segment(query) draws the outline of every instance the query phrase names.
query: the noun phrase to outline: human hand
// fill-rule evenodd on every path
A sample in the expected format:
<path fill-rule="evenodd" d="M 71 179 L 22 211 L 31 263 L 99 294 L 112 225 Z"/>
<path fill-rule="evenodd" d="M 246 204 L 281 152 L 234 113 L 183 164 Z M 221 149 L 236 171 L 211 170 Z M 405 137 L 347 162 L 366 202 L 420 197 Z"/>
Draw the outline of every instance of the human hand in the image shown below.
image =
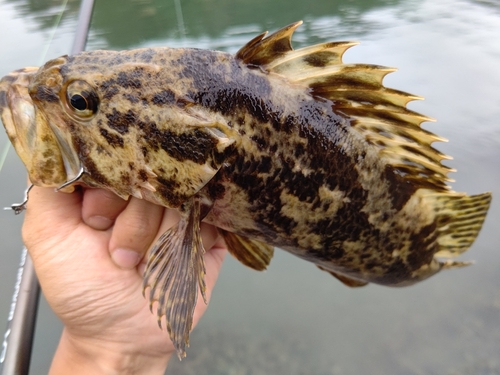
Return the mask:
<path fill-rule="evenodd" d="M 107 191 L 99 189 L 84 189 L 71 194 L 57 193 L 51 188 L 34 187 L 30 192 L 23 230 L 23 238 L 32 258 L 43 292 L 52 308 L 62 321 L 65 327 L 51 367 L 51 374 L 66 374 L 70 368 L 73 375 L 81 373 L 105 374 L 163 374 L 170 357 L 175 350 L 167 332 L 159 329 L 156 317 L 149 310 L 149 303 L 142 295 L 142 275 L 146 263 L 145 254 L 160 235 L 177 222 L 178 216 L 176 212 L 133 197 L 127 202 Z M 205 250 L 207 297 L 209 299 L 226 252 L 225 245 L 214 227 L 202 223 L 202 236 Z M 197 323 L 206 308 L 200 295 L 195 311 L 193 326 Z"/>

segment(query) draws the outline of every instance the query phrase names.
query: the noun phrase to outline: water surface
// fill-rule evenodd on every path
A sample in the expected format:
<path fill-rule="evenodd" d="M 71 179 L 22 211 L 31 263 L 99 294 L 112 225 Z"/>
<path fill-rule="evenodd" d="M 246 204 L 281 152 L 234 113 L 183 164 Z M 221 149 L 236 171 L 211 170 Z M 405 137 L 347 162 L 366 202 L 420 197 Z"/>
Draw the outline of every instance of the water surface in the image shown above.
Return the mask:
<path fill-rule="evenodd" d="M 267 272 L 261 273 L 248 269 L 228 256 L 207 314 L 192 335 L 192 344 L 185 361 L 172 363 L 166 374 L 284 374 L 360 374 L 443 375 L 500 374 L 500 233 L 499 229 L 500 161 L 500 4 L 495 0 L 451 0 L 323 1 L 163 0 L 97 1 L 88 48 L 124 49 L 146 46 L 183 46 L 219 49 L 234 52 L 260 31 L 275 29 L 302 18 L 305 22 L 294 37 L 295 47 L 333 40 L 357 40 L 363 43 L 347 52 L 344 61 L 370 63 L 398 67 L 399 71 L 386 78 L 385 85 L 424 96 L 426 101 L 410 103 L 412 109 L 438 119 L 438 123 L 427 123 L 425 127 L 450 140 L 436 147 L 455 158 L 448 165 L 455 168 L 453 189 L 471 194 L 492 190 L 495 199 L 478 240 L 462 259 L 476 259 L 475 266 L 441 273 L 413 287 L 396 289 L 371 285 L 356 290 L 348 288 L 312 265 L 278 250 Z M 0 0 L 0 76 L 19 67 L 40 64 L 44 60 L 70 51 L 79 2 L 70 1 L 54 38 L 47 49 L 61 6 L 55 1 Z M 0 322 L 6 321 L 21 246 L 20 229 L 22 218 L 5 211 L 0 214 L 1 247 Z M 31 374 L 46 373 L 61 327 L 48 307 L 42 302 Z M 0 174 L 0 206 L 21 200 L 25 182 L 24 169 L 12 149 Z M 1 131 L 0 146 L 4 146 L 7 137 Z"/>

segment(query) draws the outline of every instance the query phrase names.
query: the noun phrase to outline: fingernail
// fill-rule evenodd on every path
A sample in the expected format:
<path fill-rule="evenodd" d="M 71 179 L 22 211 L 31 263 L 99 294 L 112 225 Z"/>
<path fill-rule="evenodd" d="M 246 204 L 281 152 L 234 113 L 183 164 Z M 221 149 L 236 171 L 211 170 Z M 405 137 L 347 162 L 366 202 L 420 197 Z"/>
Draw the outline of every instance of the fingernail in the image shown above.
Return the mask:
<path fill-rule="evenodd" d="M 139 254 L 137 252 L 127 249 L 121 248 L 117 248 L 111 255 L 113 262 L 119 267 L 125 269 L 131 269 L 137 266 L 140 260 Z"/>

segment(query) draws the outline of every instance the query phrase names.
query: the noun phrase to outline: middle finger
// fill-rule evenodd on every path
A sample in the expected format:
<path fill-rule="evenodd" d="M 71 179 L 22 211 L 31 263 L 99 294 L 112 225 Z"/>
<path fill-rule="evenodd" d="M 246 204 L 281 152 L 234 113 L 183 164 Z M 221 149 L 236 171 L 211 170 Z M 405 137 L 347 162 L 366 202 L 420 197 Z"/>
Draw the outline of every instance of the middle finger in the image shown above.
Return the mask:
<path fill-rule="evenodd" d="M 164 208 L 149 202 L 132 197 L 124 211 L 117 217 L 114 225 L 110 242 L 109 248 L 113 261 L 120 267 L 126 269 L 130 269 L 136 266 L 143 257 L 154 240 L 160 226 L 163 214 Z"/>

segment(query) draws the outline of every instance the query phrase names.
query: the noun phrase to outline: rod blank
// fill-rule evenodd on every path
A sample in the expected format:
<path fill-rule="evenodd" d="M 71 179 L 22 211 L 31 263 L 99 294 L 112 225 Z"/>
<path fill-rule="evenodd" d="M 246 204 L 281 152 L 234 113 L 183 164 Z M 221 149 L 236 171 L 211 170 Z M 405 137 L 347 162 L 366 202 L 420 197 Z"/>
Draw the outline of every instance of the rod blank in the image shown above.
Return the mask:
<path fill-rule="evenodd" d="M 8 319 L 8 326 L 4 336 L 0 357 L 1 375 L 28 375 L 30 362 L 33 338 L 37 313 L 40 289 L 33 265 L 26 248 L 23 248 L 20 264 Z"/>

